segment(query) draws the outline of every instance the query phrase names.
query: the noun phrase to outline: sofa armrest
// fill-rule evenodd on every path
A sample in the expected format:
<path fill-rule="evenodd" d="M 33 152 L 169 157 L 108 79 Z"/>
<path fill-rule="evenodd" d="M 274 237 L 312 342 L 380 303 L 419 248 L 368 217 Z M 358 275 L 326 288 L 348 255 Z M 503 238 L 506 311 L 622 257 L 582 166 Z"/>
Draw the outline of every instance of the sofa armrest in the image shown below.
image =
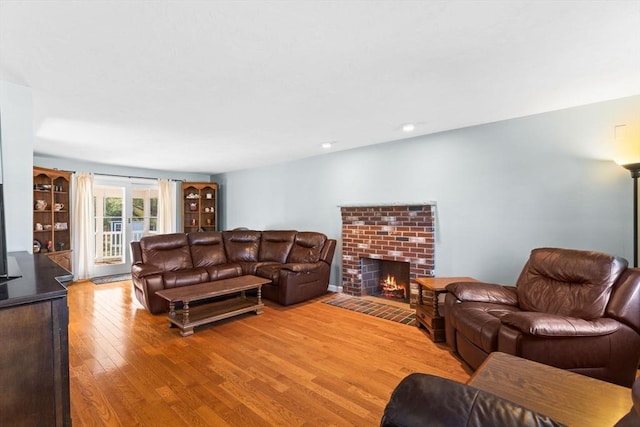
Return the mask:
<path fill-rule="evenodd" d="M 156 274 L 162 274 L 163 272 L 161 269 L 155 266 L 146 264 L 135 264 L 131 266 L 132 275 L 137 278 L 140 278 Z"/>
<path fill-rule="evenodd" d="M 457 299 L 461 301 L 494 303 L 514 306 L 518 306 L 518 299 L 515 287 L 507 286 L 496 284 L 480 282 L 458 282 L 449 284 L 446 288 L 448 292 L 454 295 Z"/>
<path fill-rule="evenodd" d="M 294 272 L 314 272 L 320 268 L 320 263 L 319 262 L 315 263 L 287 263 L 282 265 L 281 270 L 288 270 Z"/>
<path fill-rule="evenodd" d="M 500 318 L 502 323 L 518 330 L 524 334 L 543 337 L 561 337 L 598 336 L 607 335 L 612 333 L 619 329 L 620 323 L 614 319 L 606 318 L 602 318 L 594 320 L 587 320 L 545 313 L 535 312 L 509 312 Z"/>

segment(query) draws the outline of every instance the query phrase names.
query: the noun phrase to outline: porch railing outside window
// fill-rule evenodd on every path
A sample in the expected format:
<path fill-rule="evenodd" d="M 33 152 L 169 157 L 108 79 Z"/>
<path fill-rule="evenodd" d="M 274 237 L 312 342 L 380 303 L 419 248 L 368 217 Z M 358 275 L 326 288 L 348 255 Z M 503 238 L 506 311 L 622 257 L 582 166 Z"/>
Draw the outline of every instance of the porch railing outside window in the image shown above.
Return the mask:
<path fill-rule="evenodd" d="M 120 221 L 113 221 L 110 227 L 111 231 L 105 231 L 99 232 L 97 238 L 101 240 L 101 246 L 102 250 L 101 255 L 101 260 L 106 261 L 120 259 L 124 256 L 124 234 L 122 229 L 122 225 Z M 132 239 L 133 241 L 137 241 L 145 235 L 144 227 L 144 222 L 148 222 L 149 226 L 149 230 L 145 234 L 153 234 L 157 233 L 157 217 L 147 217 L 142 221 L 138 221 L 135 218 L 133 222 Z M 136 226 L 139 223 L 140 227 Z"/>

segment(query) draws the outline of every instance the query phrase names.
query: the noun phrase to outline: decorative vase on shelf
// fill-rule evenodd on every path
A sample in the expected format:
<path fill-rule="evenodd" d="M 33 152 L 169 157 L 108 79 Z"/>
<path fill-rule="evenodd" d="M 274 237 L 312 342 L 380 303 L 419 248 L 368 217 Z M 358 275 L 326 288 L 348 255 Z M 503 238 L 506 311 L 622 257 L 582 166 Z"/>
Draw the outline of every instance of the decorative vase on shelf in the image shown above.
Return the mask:
<path fill-rule="evenodd" d="M 36 200 L 35 205 L 35 209 L 39 211 L 42 211 L 46 209 L 47 207 L 47 202 L 44 200 Z"/>

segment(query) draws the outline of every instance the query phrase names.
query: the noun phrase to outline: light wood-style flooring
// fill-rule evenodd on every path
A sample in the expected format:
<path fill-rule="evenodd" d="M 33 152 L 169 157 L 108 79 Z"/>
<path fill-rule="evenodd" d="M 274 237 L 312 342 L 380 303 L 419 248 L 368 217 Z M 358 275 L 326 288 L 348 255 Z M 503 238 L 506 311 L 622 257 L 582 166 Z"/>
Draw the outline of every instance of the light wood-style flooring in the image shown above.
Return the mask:
<path fill-rule="evenodd" d="M 176 329 L 170 329 L 164 315 L 151 315 L 133 298 L 130 281 L 95 286 L 92 282 L 75 282 L 68 287 L 71 412 L 74 426 L 331 426 L 377 426 L 392 390 L 403 377 L 412 372 L 425 372 L 464 382 L 469 379 L 470 373 L 443 345 L 433 343 L 417 328 L 323 304 L 320 299 L 290 307 L 282 307 L 267 301 L 263 315 L 248 314 L 200 328 L 190 337 L 181 337 Z"/>

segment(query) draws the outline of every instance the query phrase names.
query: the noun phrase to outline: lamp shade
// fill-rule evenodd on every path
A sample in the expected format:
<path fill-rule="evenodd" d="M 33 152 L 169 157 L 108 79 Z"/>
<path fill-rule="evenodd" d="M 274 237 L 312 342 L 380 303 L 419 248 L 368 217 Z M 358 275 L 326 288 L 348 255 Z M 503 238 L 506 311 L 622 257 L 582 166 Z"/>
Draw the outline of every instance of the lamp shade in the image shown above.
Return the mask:
<path fill-rule="evenodd" d="M 619 125 L 615 127 L 615 145 L 614 160 L 620 165 L 630 170 L 637 169 L 636 165 L 640 164 L 640 125 L 636 123 L 631 123 L 623 125 Z"/>

